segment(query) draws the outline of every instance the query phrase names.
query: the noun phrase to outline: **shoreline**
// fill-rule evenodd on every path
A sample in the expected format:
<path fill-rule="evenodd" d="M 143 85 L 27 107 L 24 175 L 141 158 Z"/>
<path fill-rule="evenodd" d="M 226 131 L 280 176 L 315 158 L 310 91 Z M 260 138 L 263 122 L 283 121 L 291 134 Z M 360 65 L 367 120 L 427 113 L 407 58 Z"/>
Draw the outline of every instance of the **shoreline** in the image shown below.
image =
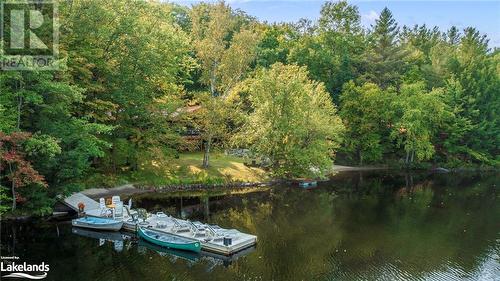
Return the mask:
<path fill-rule="evenodd" d="M 149 193 L 164 193 L 188 191 L 203 191 L 227 189 L 228 190 L 234 190 L 259 187 L 266 187 L 274 185 L 283 181 L 271 181 L 267 182 L 237 182 L 221 184 L 188 184 L 180 185 L 176 184 L 160 186 L 140 185 L 128 184 L 116 187 L 108 188 L 92 188 L 81 191 L 81 193 L 93 199 L 97 199 L 101 197 L 122 196 L 126 196 Z"/>
<path fill-rule="evenodd" d="M 333 170 L 333 173 L 339 172 L 356 171 L 365 171 L 382 170 L 386 170 L 391 168 L 387 166 L 353 166 L 337 165 L 333 165 L 332 172 Z"/>
<path fill-rule="evenodd" d="M 265 182 L 232 182 L 220 184 L 205 184 L 201 183 L 193 184 L 175 184 L 159 186 L 132 184 L 131 183 L 109 188 L 91 188 L 80 191 L 81 193 L 97 201 L 100 197 L 127 196 L 151 193 L 169 193 L 195 191 L 233 191 L 264 187 L 268 187 L 282 183 L 289 182 L 293 182 L 293 180 L 272 180 Z M 334 165 L 331 173 L 326 181 L 330 180 L 335 176 L 351 172 L 374 171 L 390 170 L 392 167 L 384 166 L 354 166 Z M 25 215 L 10 216 L 4 214 L 0 219 L 2 221 L 22 221 L 29 220 L 36 217 L 29 215 Z M 453 173 L 467 171 L 499 171 L 496 169 L 490 169 L 484 170 L 461 168 L 456 169 L 451 169 L 447 172 Z M 53 211 L 52 215 L 42 216 L 38 218 L 51 218 L 55 216 Z M 440 173 L 438 170 L 433 172 Z M 433 171 L 425 170 L 431 172 Z"/>
<path fill-rule="evenodd" d="M 148 193 L 166 193 L 173 192 L 194 191 L 227 190 L 236 190 L 259 187 L 267 187 L 286 182 L 294 182 L 290 179 L 288 180 L 272 180 L 264 182 L 232 182 L 220 184 L 205 184 L 201 183 L 191 184 L 175 184 L 158 186 L 148 185 L 127 184 L 115 187 L 107 188 L 92 188 L 81 191 L 81 193 L 93 199 L 97 199 L 101 197 L 122 196 L 127 196 Z M 334 165 L 333 166 L 332 172 L 328 177 L 327 181 L 342 173 L 354 172 L 392 170 L 392 168 L 388 166 L 356 166 Z M 419 172 L 425 171 L 437 173 L 451 173 L 465 171 L 481 171 L 476 169 L 458 168 L 460 169 L 450 169 L 446 172 L 438 170 L 433 171 L 429 170 L 414 170 L 412 171 Z M 403 171 L 403 169 L 393 169 Z M 488 172 L 493 170 L 484 170 Z"/>
<path fill-rule="evenodd" d="M 143 185 L 127 184 L 115 187 L 107 188 L 92 188 L 81 191 L 81 193 L 93 199 L 96 199 L 100 197 L 123 196 L 155 192 L 162 193 L 184 191 L 198 191 L 214 189 L 229 189 L 233 190 L 257 187 L 263 187 L 275 185 L 284 182 L 294 180 L 270 180 L 272 181 L 260 182 L 232 182 L 220 184 L 205 184 L 201 183 L 189 184 L 174 184 L 161 186 Z M 364 171 L 385 170 L 390 168 L 383 166 L 361 166 L 357 167 L 355 166 L 333 165 L 332 173 L 328 176 L 331 177 L 341 172 Z"/>

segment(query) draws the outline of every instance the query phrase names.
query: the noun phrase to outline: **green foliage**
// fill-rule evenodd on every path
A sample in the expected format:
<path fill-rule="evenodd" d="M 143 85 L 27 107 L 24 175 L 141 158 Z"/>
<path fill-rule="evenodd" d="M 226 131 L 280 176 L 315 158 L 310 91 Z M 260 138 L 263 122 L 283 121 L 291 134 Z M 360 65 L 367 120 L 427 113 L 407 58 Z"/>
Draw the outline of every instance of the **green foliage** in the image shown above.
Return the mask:
<path fill-rule="evenodd" d="M 363 37 L 359 12 L 356 6 L 350 5 L 343 1 L 338 2 L 327 2 L 322 6 L 321 15 L 319 22 L 319 26 L 315 33 L 307 33 L 298 38 L 291 49 L 288 60 L 289 62 L 307 66 L 311 76 L 315 80 L 323 82 L 335 101 L 338 102 L 338 96 L 342 88 L 343 84 L 357 77 L 361 66 L 365 38 Z"/>
<path fill-rule="evenodd" d="M 191 33 L 197 57 L 202 69 L 201 82 L 209 87 L 210 97 L 202 97 L 202 121 L 197 124 L 201 131 L 204 142 L 205 154 L 203 160 L 203 167 L 208 169 L 210 152 L 214 138 L 225 132 L 224 128 L 227 126 L 226 119 L 231 118 L 224 114 L 230 112 L 230 108 L 225 108 L 227 97 L 236 84 L 244 77 L 251 63 L 255 58 L 260 37 L 256 29 L 251 26 L 248 19 L 235 12 L 223 2 L 211 5 L 204 3 L 194 6 L 191 12 L 192 26 Z"/>
<path fill-rule="evenodd" d="M 426 92 L 424 83 L 415 83 L 413 84 L 403 84 L 401 88 L 401 92 L 396 101 L 394 110 L 397 112 L 397 118 L 395 123 L 391 132 L 391 137 L 396 139 L 397 145 L 403 147 L 406 154 L 406 158 L 405 163 L 413 162 L 415 156 L 417 160 L 428 160 L 434 155 L 435 150 L 432 139 L 444 125 L 446 120 L 450 120 L 453 117 L 447 105 L 443 100 L 443 89 L 435 89 L 430 92 Z"/>
<path fill-rule="evenodd" d="M 5 187 L 1 185 L 0 186 L 0 217 L 4 214 L 8 212 L 11 208 L 9 205 L 9 204 L 12 200 L 13 199 L 9 196 L 8 195 L 8 189 Z"/>
<path fill-rule="evenodd" d="M 471 121 L 473 128 L 465 135 L 467 146 L 471 151 L 475 151 L 471 156 L 476 161 L 494 164 L 494 157 L 499 155 L 500 139 L 500 122 L 498 117 L 498 113 L 500 106 L 500 78 L 498 70 L 498 59 L 491 55 L 488 50 L 487 40 L 485 36 L 481 36 L 479 32 L 473 28 L 466 28 L 456 51 L 452 56 L 451 60 L 454 62 L 450 69 L 452 74 L 463 90 L 456 93 L 452 105 L 460 109 L 460 116 Z M 477 158 L 478 155 L 484 156 Z"/>
<path fill-rule="evenodd" d="M 258 45 L 257 53 L 256 66 L 268 67 L 277 62 L 286 63 L 288 56 L 290 52 L 290 47 L 293 43 L 293 38 L 299 36 L 290 25 L 284 24 L 276 24 L 271 26 L 266 26 L 264 32 L 263 30 L 262 39 Z"/>
<path fill-rule="evenodd" d="M 404 65 L 403 59 L 406 55 L 398 41 L 399 28 L 389 9 L 384 8 L 368 36 L 369 44 L 366 54 L 366 60 L 368 71 L 362 76 L 366 79 L 375 83 L 384 89 L 388 88 L 390 86 L 398 86 L 401 75 L 403 71 Z"/>
<path fill-rule="evenodd" d="M 259 37 L 255 29 L 253 29 L 247 23 L 241 24 L 241 18 L 227 5 L 223 1 L 213 5 L 204 3 L 194 6 L 191 12 L 192 25 L 191 34 L 196 52 L 196 55 L 200 63 L 203 75 L 202 80 L 204 84 L 209 86 L 212 96 L 226 96 L 232 88 L 242 77 L 248 68 L 250 63 L 254 60 Z"/>
<path fill-rule="evenodd" d="M 61 148 L 58 143 L 58 142 L 54 137 L 47 135 L 36 134 L 26 141 L 25 146 L 26 151 L 29 156 L 39 156 L 43 157 L 52 158 L 61 153 Z"/>
<path fill-rule="evenodd" d="M 26 189 L 33 186 L 38 189 L 41 187 L 47 187 L 47 184 L 44 178 L 33 166 L 29 158 L 27 158 L 27 151 L 24 144 L 32 137 L 29 133 L 21 132 L 14 132 L 8 135 L 0 131 L 0 183 L 10 185 L 12 202 L 12 212 L 16 209 L 18 201 L 27 201 L 20 189 Z"/>
<path fill-rule="evenodd" d="M 343 128 L 341 121 L 331 100 L 322 83 L 309 80 L 307 70 L 303 67 L 276 63 L 268 70 L 260 70 L 254 78 L 247 80 L 253 111 L 249 116 L 245 125 L 237 137 L 240 144 L 248 144 L 253 151 L 262 157 L 270 160 L 273 174 L 278 177 L 321 177 L 331 170 L 332 157 L 336 148 L 340 145 Z"/>
<path fill-rule="evenodd" d="M 27 199 L 22 205 L 22 209 L 25 211 L 29 211 L 29 215 L 30 214 L 37 216 L 44 216 L 52 214 L 52 207 L 56 200 L 48 190 L 42 189 L 38 186 L 34 185 L 30 185 L 20 191 L 22 197 Z"/>
<path fill-rule="evenodd" d="M 347 130 L 343 150 L 356 157 L 360 166 L 366 162 L 372 162 L 381 160 L 385 149 L 384 142 L 394 118 L 393 102 L 397 97 L 395 91 L 384 90 L 372 83 L 367 83 L 362 86 L 355 86 L 354 82 L 350 82 L 345 85 L 340 98 L 341 105 L 340 114 Z"/>
<path fill-rule="evenodd" d="M 40 214 L 46 213 L 53 198 L 88 186 L 91 178 L 109 177 L 107 184 L 122 182 L 122 174 L 146 175 L 145 170 L 168 163 L 179 154 L 183 139 L 179 132 L 188 127 L 198 129 L 205 148 L 204 169 L 209 174 L 209 158 L 211 147 L 225 147 L 233 144 L 250 147 L 265 160 L 270 160 L 274 176 L 321 176 L 327 173 L 337 150 L 360 163 L 398 160 L 414 167 L 434 165 L 500 165 L 500 52 L 489 48 L 488 39 L 477 30 L 469 27 L 460 32 L 455 26 L 446 31 L 421 25 L 399 27 L 391 12 L 386 7 L 371 28 L 363 29 L 359 9 L 346 1 L 324 2 L 318 22 L 303 19 L 296 23 L 269 24 L 262 23 L 225 3 L 199 3 L 191 7 L 156 1 L 112 0 L 76 0 L 59 3 L 61 68 L 57 71 L 0 71 L 0 132 L 2 136 L 31 136 L 14 145 L 18 158 L 1 159 L 3 163 L 15 164 L 8 177 L 3 175 L 1 184 L 9 187 L 16 167 L 29 167 L 34 182 L 47 182 L 49 189 L 39 189 L 36 184 L 25 184 L 19 194 L 25 201 L 22 206 Z M 219 181 L 217 177 L 188 178 L 181 170 L 170 167 L 157 177 L 178 182 Z M 188 105 L 201 105 L 195 117 L 184 118 L 183 109 Z M 331 101 L 338 106 L 341 122 Z M 11 193 L 0 191 L 1 199 Z M 340 144 L 344 126 L 346 136 Z M 15 187 L 12 201 L 16 199 Z"/>
<path fill-rule="evenodd" d="M 187 35 L 177 23 L 175 15 L 180 9 L 164 4 L 151 2 L 125 1 L 114 0 L 103 3 L 99 1 L 74 1 L 62 8 L 65 25 L 69 34 L 63 41 L 69 57 L 69 70 L 75 83 L 85 89 L 82 107 L 79 111 L 88 121 L 113 126 L 114 130 L 108 138 L 99 138 L 113 144 L 113 139 L 127 139 L 130 143 L 128 157 L 126 161 L 132 169 L 136 169 L 141 163 L 140 155 L 151 154 L 156 146 L 170 146 L 178 141 L 174 126 L 167 126 L 171 115 L 181 103 L 179 97 L 183 90 L 183 82 L 189 79 L 189 74 L 195 66 L 193 59 L 189 55 L 189 40 Z M 99 151 L 103 143 L 93 140 L 87 144 L 92 146 L 90 157 L 101 157 L 105 151 Z M 118 164 L 111 161 L 106 161 L 109 165 L 104 170 L 116 170 Z M 84 131 L 98 131 L 103 135 L 102 128 L 87 126 Z M 109 155 L 115 153 L 110 150 Z"/>

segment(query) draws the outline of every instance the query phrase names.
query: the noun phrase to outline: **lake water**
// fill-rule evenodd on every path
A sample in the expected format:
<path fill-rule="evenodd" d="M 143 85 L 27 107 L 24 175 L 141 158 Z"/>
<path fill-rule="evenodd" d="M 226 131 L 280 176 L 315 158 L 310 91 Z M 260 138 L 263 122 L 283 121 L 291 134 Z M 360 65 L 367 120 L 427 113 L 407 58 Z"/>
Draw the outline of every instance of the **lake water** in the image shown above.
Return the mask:
<path fill-rule="evenodd" d="M 320 183 L 317 188 L 305 190 L 295 186 L 281 186 L 250 193 L 226 195 L 214 193 L 200 196 L 156 194 L 134 196 L 134 204 L 152 211 L 165 211 L 177 216 L 217 224 L 227 228 L 235 228 L 258 236 L 258 246 L 233 257 L 225 258 L 212 255 L 196 255 L 159 249 L 128 239 L 128 233 L 104 236 L 99 233 L 74 230 L 68 222 L 56 222 L 16 224 L 2 224 L 1 241 L 1 256 L 19 256 L 21 261 L 50 264 L 47 280 L 226 280 L 457 280 L 500 280 L 500 205 L 499 174 L 413 174 L 376 172 L 366 173 L 355 172 L 338 175 L 330 181 Z"/>

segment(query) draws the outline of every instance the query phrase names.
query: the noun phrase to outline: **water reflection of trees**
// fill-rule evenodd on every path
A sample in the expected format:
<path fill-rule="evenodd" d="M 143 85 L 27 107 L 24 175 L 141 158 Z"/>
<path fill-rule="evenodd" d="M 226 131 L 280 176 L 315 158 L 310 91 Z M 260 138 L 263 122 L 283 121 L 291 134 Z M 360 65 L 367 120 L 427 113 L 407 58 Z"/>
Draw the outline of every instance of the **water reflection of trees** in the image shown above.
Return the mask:
<path fill-rule="evenodd" d="M 326 279 L 358 276 L 369 279 L 390 276 L 396 278 L 424 276 L 433 272 L 453 269 L 457 275 L 473 272 L 487 257 L 489 249 L 495 246 L 495 240 L 500 230 L 497 222 L 500 212 L 495 193 L 495 176 L 471 177 L 459 177 L 455 175 L 411 175 L 379 177 L 365 176 L 361 179 L 344 179 L 342 183 L 309 192 L 291 188 L 275 191 L 268 202 L 251 202 L 249 206 L 234 209 L 222 216 L 221 221 L 228 220 L 233 224 L 256 230 L 259 235 L 259 259 L 251 259 L 246 267 L 263 269 L 257 274 L 265 280 L 298 280 L 311 278 Z M 348 188 L 352 183 L 356 183 L 353 189 Z"/>
<path fill-rule="evenodd" d="M 320 280 L 385 279 L 417 279 L 436 272 L 450 271 L 466 276 L 481 266 L 499 246 L 495 244 L 500 232 L 498 221 L 500 214 L 495 176 L 419 175 L 389 175 L 355 174 L 351 177 L 338 178 L 329 183 L 322 183 L 318 189 L 302 190 L 296 187 L 277 187 L 264 193 L 221 197 L 187 201 L 200 204 L 200 210 L 207 213 L 211 222 L 257 234 L 259 239 L 256 251 L 240 258 L 227 267 L 219 266 L 208 269 L 206 262 L 191 263 L 179 259 L 174 261 L 161 256 L 152 251 L 139 252 L 132 247 L 118 253 L 113 250 L 111 244 L 96 248 L 95 241 L 72 235 L 65 228 L 61 228 L 61 238 L 57 237 L 55 229 L 46 230 L 19 228 L 15 239 L 8 228 L 2 228 L 2 254 L 14 250 L 14 238 L 16 252 L 38 262 L 44 260 L 51 265 L 51 276 L 71 276 L 71 280 L 198 280 Z M 160 208 L 172 208 L 172 204 L 159 201 L 153 203 Z"/>

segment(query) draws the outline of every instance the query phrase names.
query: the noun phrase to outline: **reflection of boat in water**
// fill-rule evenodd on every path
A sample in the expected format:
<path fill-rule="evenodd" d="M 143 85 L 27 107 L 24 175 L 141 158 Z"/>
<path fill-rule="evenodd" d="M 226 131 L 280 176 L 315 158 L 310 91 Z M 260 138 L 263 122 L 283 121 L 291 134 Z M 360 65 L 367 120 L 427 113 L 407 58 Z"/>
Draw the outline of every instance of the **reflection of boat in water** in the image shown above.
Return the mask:
<path fill-rule="evenodd" d="M 226 256 L 218 254 L 205 251 L 201 251 L 200 253 L 171 249 L 159 246 L 148 242 L 143 240 L 139 240 L 138 244 L 139 248 L 139 252 L 144 253 L 144 249 L 148 249 L 153 251 L 164 257 L 170 257 L 170 261 L 174 261 L 177 257 L 185 260 L 191 262 L 191 264 L 201 261 L 207 262 L 209 266 L 207 271 L 210 271 L 217 266 L 222 265 L 226 267 L 230 265 L 234 261 L 235 261 L 240 257 L 244 256 L 254 251 L 256 247 L 250 247 L 231 256 Z"/>
<path fill-rule="evenodd" d="M 164 257 L 169 257 L 171 261 L 175 261 L 175 259 L 180 258 L 187 261 L 192 264 L 202 261 L 206 262 L 208 266 L 207 272 L 218 266 L 228 266 L 239 258 L 248 254 L 254 251 L 256 246 L 250 247 L 235 254 L 228 256 L 205 251 L 198 253 L 178 250 L 165 248 L 148 242 L 143 240 L 138 240 L 138 251 L 144 253 L 147 249 L 155 252 Z M 82 236 L 95 239 L 99 241 L 99 246 L 103 246 L 107 240 L 113 243 L 115 251 L 119 252 L 123 251 L 125 242 L 137 237 L 133 233 L 123 232 L 95 231 L 90 229 L 86 229 L 75 227 L 72 228 L 72 233 Z M 125 244 L 127 245 L 126 249 L 130 251 L 131 241 Z"/>
<path fill-rule="evenodd" d="M 132 236 L 131 235 L 127 233 L 117 232 L 106 232 L 96 231 L 88 229 L 85 229 L 77 227 L 73 227 L 72 229 L 72 233 L 82 236 L 97 239 L 104 239 L 110 241 L 123 241 L 131 238 Z"/>
<path fill-rule="evenodd" d="M 156 252 L 162 256 L 170 255 L 172 256 L 179 257 L 186 260 L 191 261 L 196 261 L 202 256 L 198 253 L 189 251 L 185 251 L 167 248 L 159 246 L 143 240 L 139 240 L 138 245 L 140 247 L 144 247 L 148 249 Z"/>
<path fill-rule="evenodd" d="M 85 237 L 87 237 L 99 240 L 99 246 L 103 246 L 107 240 L 113 243 L 114 249 L 115 251 L 119 252 L 123 251 L 124 245 L 124 241 L 132 238 L 132 236 L 128 234 L 120 232 L 112 232 L 106 231 L 104 232 L 91 230 L 89 229 L 85 229 L 77 227 L 72 227 L 72 233 Z"/>

